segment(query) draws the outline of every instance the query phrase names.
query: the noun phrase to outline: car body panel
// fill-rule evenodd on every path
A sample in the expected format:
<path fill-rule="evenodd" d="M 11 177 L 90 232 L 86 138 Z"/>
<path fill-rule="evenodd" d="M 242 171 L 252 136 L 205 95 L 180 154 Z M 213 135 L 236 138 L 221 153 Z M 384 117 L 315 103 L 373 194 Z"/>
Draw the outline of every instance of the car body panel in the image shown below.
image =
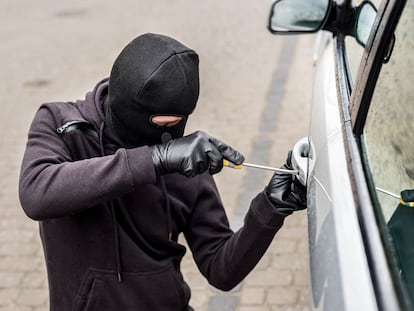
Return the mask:
<path fill-rule="evenodd" d="M 324 38 L 317 40 L 324 47 L 316 46 L 319 53 L 315 69 L 315 80 L 309 139 L 312 155 L 309 159 L 308 198 L 309 238 L 311 274 L 311 286 L 313 310 L 377 310 L 376 302 L 359 227 L 350 179 L 347 169 L 347 163 L 337 94 L 333 40 L 331 33 L 320 33 Z"/>

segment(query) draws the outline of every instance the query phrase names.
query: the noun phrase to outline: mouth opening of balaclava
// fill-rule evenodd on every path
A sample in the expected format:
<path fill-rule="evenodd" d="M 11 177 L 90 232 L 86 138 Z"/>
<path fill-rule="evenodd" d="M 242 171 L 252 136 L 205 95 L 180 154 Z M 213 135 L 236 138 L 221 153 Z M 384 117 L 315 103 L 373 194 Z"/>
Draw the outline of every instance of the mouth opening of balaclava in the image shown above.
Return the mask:
<path fill-rule="evenodd" d="M 185 127 L 188 117 L 195 109 L 199 94 L 199 81 L 198 56 L 195 52 L 174 39 L 163 35 L 153 34 L 145 34 L 136 38 L 125 47 L 115 61 L 110 74 L 107 114 L 104 119 L 112 132 L 124 146 L 135 147 L 161 143 L 161 136 L 167 132 L 174 138 L 183 136 Z M 150 121 L 154 115 L 181 116 L 182 120 L 178 124 L 167 127 L 157 126 Z"/>

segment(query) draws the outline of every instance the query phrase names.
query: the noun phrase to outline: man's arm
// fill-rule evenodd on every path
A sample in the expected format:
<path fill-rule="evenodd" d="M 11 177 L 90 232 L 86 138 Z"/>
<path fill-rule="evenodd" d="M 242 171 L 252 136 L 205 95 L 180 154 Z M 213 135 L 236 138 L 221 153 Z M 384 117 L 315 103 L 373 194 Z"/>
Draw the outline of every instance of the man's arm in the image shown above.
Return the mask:
<path fill-rule="evenodd" d="M 185 235 L 199 268 L 202 273 L 212 285 L 222 290 L 230 290 L 245 278 L 263 256 L 278 230 L 282 227 L 285 217 L 295 211 L 306 208 L 306 188 L 297 186 L 297 181 L 289 174 L 276 172 L 271 179 L 265 190 L 257 195 L 252 201 L 244 220 L 244 225 L 234 234 L 229 227 L 228 221 L 213 180 L 206 178 L 201 181 L 198 197 L 189 228 Z M 286 163 L 282 168 L 290 169 L 290 154 Z"/>
<path fill-rule="evenodd" d="M 113 155 L 93 158 L 77 161 L 72 160 L 66 145 L 56 132 L 56 124 L 50 111 L 46 108 L 41 108 L 36 115 L 29 131 L 29 136 L 21 168 L 19 184 L 19 197 L 23 208 L 27 215 L 33 219 L 40 220 L 65 216 L 80 212 L 95 205 L 123 195 L 133 190 L 136 185 L 147 183 L 154 183 L 156 179 L 155 172 L 152 162 L 150 153 L 147 147 L 137 148 L 128 150 L 120 149 Z"/>

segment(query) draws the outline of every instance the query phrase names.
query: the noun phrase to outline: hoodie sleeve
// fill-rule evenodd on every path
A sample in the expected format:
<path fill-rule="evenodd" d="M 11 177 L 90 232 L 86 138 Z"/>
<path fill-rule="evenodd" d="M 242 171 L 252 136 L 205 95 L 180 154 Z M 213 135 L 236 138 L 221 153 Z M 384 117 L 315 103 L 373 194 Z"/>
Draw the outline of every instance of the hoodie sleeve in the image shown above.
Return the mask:
<path fill-rule="evenodd" d="M 230 290 L 241 282 L 255 266 L 264 254 L 277 232 L 282 226 L 285 217 L 277 213 L 264 192 L 259 193 L 252 201 L 244 220 L 244 224 L 235 234 L 231 229 L 214 182 L 210 175 L 206 182 L 201 182 L 196 204 L 188 230 L 185 235 L 199 269 L 206 278 L 210 284 L 221 290 Z"/>
<path fill-rule="evenodd" d="M 56 132 L 56 124 L 53 112 L 46 106 L 42 106 L 37 113 L 30 127 L 27 145 L 22 162 L 19 181 L 19 199 L 26 214 L 32 219 L 41 220 L 60 217 L 75 214 L 93 206 L 123 195 L 133 190 L 136 185 L 155 182 L 155 173 L 148 148 L 144 147 L 129 150 L 120 149 L 113 155 L 73 161 L 66 145 Z"/>

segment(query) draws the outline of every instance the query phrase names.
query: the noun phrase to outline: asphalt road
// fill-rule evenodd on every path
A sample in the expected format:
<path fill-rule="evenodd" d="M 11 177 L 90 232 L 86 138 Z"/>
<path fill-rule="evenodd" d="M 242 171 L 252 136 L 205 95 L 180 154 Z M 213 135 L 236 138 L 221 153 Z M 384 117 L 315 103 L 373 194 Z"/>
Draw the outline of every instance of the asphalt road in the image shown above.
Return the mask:
<path fill-rule="evenodd" d="M 138 0 L 105 1 L 91 0 L 54 1 L 50 0 L 1 0 L 0 5 L 0 66 L 0 173 L 0 311 L 31 311 L 48 310 L 47 281 L 37 224 L 25 216 L 18 202 L 17 186 L 20 162 L 24 151 L 28 128 L 35 112 L 41 103 L 62 100 L 75 100 L 81 98 L 102 78 L 108 76 L 113 61 L 123 47 L 137 35 L 147 32 L 168 34 L 196 50 L 200 56 L 201 90 L 198 107 L 188 123 L 187 132 L 202 129 L 239 149 L 246 156 L 246 161 L 265 165 L 280 166 L 296 141 L 307 134 L 311 93 L 313 36 L 276 37 L 267 32 L 266 25 L 270 1 L 242 1 Z M 291 311 L 308 310 L 308 261 L 306 211 L 290 216 L 262 260 L 252 273 L 233 291 L 224 293 L 211 288 L 197 271 L 189 251 L 183 263 L 183 271 L 193 291 L 191 303 L 197 311 Z M 251 169 L 235 170 L 226 168 L 216 178 L 228 214 L 235 231 L 240 225 L 250 201 L 266 184 L 272 174 Z"/>

